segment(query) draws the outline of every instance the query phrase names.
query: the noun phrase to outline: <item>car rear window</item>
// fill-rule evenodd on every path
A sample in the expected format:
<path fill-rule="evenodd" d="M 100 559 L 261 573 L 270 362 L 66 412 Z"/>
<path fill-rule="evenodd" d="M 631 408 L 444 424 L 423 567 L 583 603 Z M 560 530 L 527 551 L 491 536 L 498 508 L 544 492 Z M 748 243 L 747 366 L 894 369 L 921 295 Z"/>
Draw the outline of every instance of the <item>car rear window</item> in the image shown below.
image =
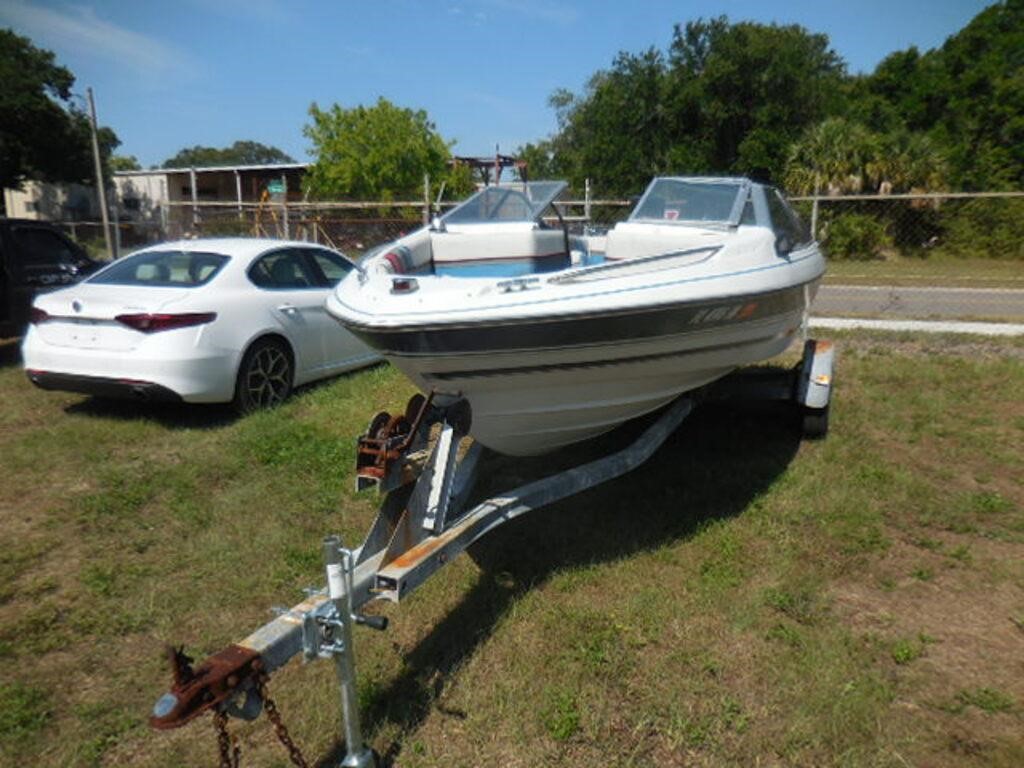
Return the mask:
<path fill-rule="evenodd" d="M 195 287 L 209 282 L 230 258 L 222 254 L 207 252 L 168 250 L 139 252 L 116 262 L 89 279 L 88 283 L 124 285 L 170 287 Z"/>

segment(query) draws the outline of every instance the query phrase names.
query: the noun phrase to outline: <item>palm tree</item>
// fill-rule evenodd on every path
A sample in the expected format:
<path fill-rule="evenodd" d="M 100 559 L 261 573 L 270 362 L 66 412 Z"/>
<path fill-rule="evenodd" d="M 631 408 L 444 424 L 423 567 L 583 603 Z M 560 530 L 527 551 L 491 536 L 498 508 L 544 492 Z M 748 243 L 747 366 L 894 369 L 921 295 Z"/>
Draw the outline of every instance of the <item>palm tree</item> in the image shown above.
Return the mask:
<path fill-rule="evenodd" d="M 865 172 L 873 188 L 881 192 L 937 191 L 944 188 L 947 168 L 945 156 L 926 135 L 902 130 L 898 130 L 878 138 L 875 152 L 866 165 Z"/>
<path fill-rule="evenodd" d="M 835 116 L 813 126 L 791 147 L 785 174 L 786 187 L 793 194 L 805 194 L 820 191 L 830 195 L 867 191 L 883 193 L 942 189 L 946 175 L 945 157 L 927 136 L 902 129 L 888 134 L 875 134 L 861 125 Z"/>
<path fill-rule="evenodd" d="M 787 190 L 794 194 L 806 194 L 823 190 L 832 195 L 860 191 L 864 188 L 865 170 L 870 158 L 875 155 L 876 137 L 862 126 L 839 117 L 827 119 L 808 129 L 801 138 L 791 147 L 786 169 L 785 180 Z"/>

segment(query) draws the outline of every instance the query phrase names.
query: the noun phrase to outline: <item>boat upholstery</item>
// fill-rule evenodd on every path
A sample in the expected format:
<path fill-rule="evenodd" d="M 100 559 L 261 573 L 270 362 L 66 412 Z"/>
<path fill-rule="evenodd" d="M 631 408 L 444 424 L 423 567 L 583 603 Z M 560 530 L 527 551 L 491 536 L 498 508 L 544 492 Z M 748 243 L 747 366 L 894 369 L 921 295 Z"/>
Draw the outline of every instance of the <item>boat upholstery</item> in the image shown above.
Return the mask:
<path fill-rule="evenodd" d="M 536 229 L 529 225 L 521 229 L 504 227 L 486 232 L 449 231 L 432 233 L 433 261 L 435 266 L 482 261 L 498 261 L 546 258 L 557 256 L 566 259 L 564 235 L 561 230 Z"/>
<path fill-rule="evenodd" d="M 605 248 L 605 258 L 610 261 L 629 259 L 655 255 L 705 246 L 721 241 L 723 233 L 713 230 L 647 223 L 621 222 L 608 232 Z"/>
<path fill-rule="evenodd" d="M 561 269 L 570 265 L 570 255 L 566 254 L 563 230 L 536 229 L 531 223 L 520 227 L 499 226 L 464 230 L 455 228 L 442 232 L 421 230 L 399 241 L 379 258 L 378 268 L 385 273 L 402 274 L 428 272 L 458 276 L 483 276 L 512 277 Z"/>
<path fill-rule="evenodd" d="M 431 234 L 427 229 L 421 229 L 400 240 L 391 248 L 380 256 L 379 269 L 384 272 L 395 274 L 404 274 L 420 272 L 429 269 L 432 257 Z"/>

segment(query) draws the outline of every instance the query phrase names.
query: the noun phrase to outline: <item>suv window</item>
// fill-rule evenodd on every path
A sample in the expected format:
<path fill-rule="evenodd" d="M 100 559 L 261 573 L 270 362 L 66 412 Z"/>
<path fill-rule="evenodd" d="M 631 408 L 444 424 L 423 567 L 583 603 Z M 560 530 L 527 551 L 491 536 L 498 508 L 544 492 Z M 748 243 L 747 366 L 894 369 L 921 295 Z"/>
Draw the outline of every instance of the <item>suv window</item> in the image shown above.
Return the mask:
<path fill-rule="evenodd" d="M 771 188 L 765 191 L 773 229 L 776 236 L 785 235 L 788 239 L 791 246 L 795 248 L 810 243 L 812 239 L 808 229 L 797 214 L 777 189 Z"/>
<path fill-rule="evenodd" d="M 269 289 L 299 289 L 320 287 L 320 280 L 313 272 L 300 251 L 296 249 L 285 249 L 266 254 L 257 259 L 248 270 L 249 279 L 258 287 Z"/>
<path fill-rule="evenodd" d="M 319 249 L 309 249 L 307 252 L 313 259 L 326 279 L 326 284 L 333 287 L 353 269 L 352 264 L 339 255 Z"/>
<path fill-rule="evenodd" d="M 11 234 L 15 247 L 23 256 L 22 263 L 26 266 L 55 266 L 59 265 L 76 266 L 80 261 L 76 252 L 69 243 L 53 231 L 43 228 L 18 226 L 12 229 Z"/>

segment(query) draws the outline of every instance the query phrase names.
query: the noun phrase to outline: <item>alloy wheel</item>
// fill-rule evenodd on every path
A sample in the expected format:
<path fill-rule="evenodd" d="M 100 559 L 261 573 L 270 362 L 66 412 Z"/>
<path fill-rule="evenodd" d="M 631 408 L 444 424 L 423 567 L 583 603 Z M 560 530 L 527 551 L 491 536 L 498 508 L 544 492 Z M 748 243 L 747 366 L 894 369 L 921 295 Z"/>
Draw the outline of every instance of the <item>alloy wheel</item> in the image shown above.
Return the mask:
<path fill-rule="evenodd" d="M 281 403 L 288 395 L 290 388 L 290 362 L 286 354 L 275 346 L 268 345 L 261 348 L 253 354 L 245 375 L 245 386 L 248 401 L 256 408 L 267 408 Z"/>

